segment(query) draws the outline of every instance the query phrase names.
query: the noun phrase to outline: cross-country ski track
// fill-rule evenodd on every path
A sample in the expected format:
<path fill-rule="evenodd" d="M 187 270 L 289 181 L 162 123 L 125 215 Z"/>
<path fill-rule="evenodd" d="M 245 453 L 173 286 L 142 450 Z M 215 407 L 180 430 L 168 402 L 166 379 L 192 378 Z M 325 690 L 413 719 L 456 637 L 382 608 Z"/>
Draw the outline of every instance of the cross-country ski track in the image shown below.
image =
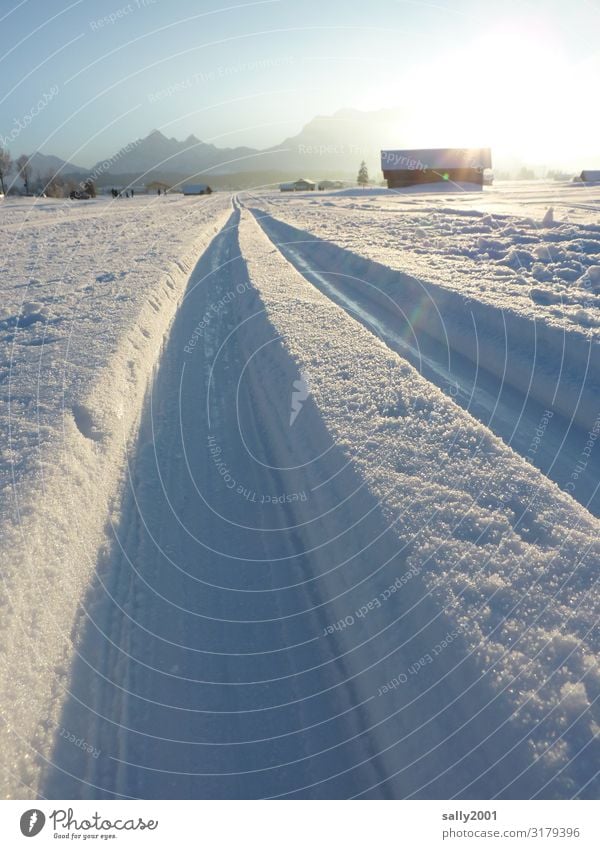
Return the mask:
<path fill-rule="evenodd" d="M 551 397 L 546 376 L 533 370 L 517 381 L 506 381 L 506 350 L 494 370 L 491 343 L 478 357 L 448 322 L 436 337 L 389 310 L 378 286 L 360 284 L 369 268 L 261 211 L 234 198 L 232 214 L 199 258 L 167 334 L 123 459 L 122 483 L 114 496 L 93 580 L 65 626 L 73 631 L 72 664 L 49 696 L 57 720 L 18 745 L 39 751 L 40 771 L 34 790 L 43 798 L 505 798 L 597 796 L 597 620 L 593 594 L 598 566 L 598 458 L 591 458 L 573 497 L 563 491 L 594 407 L 581 386 L 568 385 L 582 400 L 579 420 L 558 407 L 531 464 L 524 457 Z M 19 752 L 12 780 L 18 784 Z"/>

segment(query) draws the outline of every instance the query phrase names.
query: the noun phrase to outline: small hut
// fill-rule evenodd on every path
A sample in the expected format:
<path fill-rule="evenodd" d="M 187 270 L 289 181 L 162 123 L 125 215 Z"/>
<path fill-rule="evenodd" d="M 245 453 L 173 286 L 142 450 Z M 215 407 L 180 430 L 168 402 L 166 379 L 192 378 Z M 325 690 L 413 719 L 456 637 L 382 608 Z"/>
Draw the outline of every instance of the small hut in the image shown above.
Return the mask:
<path fill-rule="evenodd" d="M 310 180 L 304 178 L 300 178 L 294 182 L 284 183 L 280 184 L 280 191 L 314 191 L 316 188 L 316 183 Z"/>
<path fill-rule="evenodd" d="M 458 148 L 436 149 L 386 150 L 381 150 L 381 167 L 389 188 L 394 189 L 417 185 L 443 182 L 464 183 L 482 187 L 484 182 L 484 169 L 491 169 L 491 152 L 489 148 L 474 149 Z"/>
<path fill-rule="evenodd" d="M 183 195 L 200 195 L 211 194 L 212 190 L 210 186 L 206 184 L 185 184 L 183 187 Z"/>
<path fill-rule="evenodd" d="M 155 193 L 159 190 L 161 193 L 165 193 L 172 188 L 171 187 L 170 184 L 160 181 L 155 180 L 146 184 L 146 189 L 148 193 Z"/>
<path fill-rule="evenodd" d="M 581 182 L 588 183 L 600 183 L 600 170 L 583 170 L 580 175 Z"/>

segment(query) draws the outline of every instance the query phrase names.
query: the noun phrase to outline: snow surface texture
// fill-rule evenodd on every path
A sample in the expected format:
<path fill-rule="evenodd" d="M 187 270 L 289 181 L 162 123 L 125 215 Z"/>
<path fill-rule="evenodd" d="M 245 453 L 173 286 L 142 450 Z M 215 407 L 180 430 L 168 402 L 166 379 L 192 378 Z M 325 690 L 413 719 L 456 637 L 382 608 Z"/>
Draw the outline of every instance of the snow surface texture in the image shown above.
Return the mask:
<path fill-rule="evenodd" d="M 510 702 L 511 718 L 529 747 L 532 786 L 542 780 L 541 794 L 572 795 L 596 777 L 598 725 L 597 596 L 594 592 L 600 560 L 599 525 L 495 439 L 359 326 L 349 324 L 321 294 L 308 291 L 304 280 L 289 269 L 249 223 L 242 227 L 241 246 L 269 317 L 301 371 L 310 374 L 311 393 L 337 445 L 341 445 L 382 503 L 404 552 L 406 570 L 419 576 L 447 622 L 449 634 L 460 634 L 490 688 L 490 698 Z M 424 643 L 410 660 L 427 665 L 436 657 L 434 646 Z M 405 635 L 399 625 L 388 634 L 389 650 L 394 652 Z M 450 667 L 436 674 L 452 676 L 461 674 Z M 348 614 L 343 602 L 338 609 L 339 620 Z M 397 659 L 401 672 L 411 665 Z M 536 760 L 541 768 L 542 779 L 535 773 Z M 472 777 L 475 798 L 478 777 Z"/>
<path fill-rule="evenodd" d="M 379 264 L 382 269 L 397 269 L 402 275 L 371 286 L 371 296 L 378 287 L 383 295 L 382 302 L 393 300 L 409 317 L 412 325 L 429 333 L 520 390 L 573 420 L 584 429 L 593 429 L 600 412 L 600 226 L 597 222 L 600 192 L 592 189 L 554 189 L 555 205 L 568 220 L 544 224 L 538 195 L 533 203 L 529 193 L 517 203 L 509 193 L 511 214 L 481 212 L 476 195 L 460 196 L 455 207 L 451 198 L 431 201 L 396 193 L 366 197 L 362 202 L 332 195 L 317 199 L 299 198 L 284 202 L 275 194 L 257 198 L 256 207 L 304 232 L 306 241 L 315 238 L 343 248 L 348 254 L 339 258 L 340 270 L 347 272 L 346 287 L 361 285 L 351 274 L 356 254 Z M 483 203 L 494 208 L 501 207 L 502 194 L 497 193 Z M 540 216 L 537 221 L 523 216 L 532 206 Z"/>
<path fill-rule="evenodd" d="M 172 198 L 77 202 L 7 201 L 2 205 L 2 314 L 0 318 L 0 427 L 1 431 L 0 486 L 1 591 L 0 618 L 1 744 L 1 793 L 23 795 L 36 783 L 41 760 L 51 752 L 53 720 L 61 700 L 73 648 L 71 630 L 103 540 L 110 499 L 116 496 L 126 443 L 135 428 L 147 383 L 193 264 L 221 223 L 228 204 L 224 199 L 194 201 Z"/>
<path fill-rule="evenodd" d="M 593 450 L 600 431 L 600 379 L 596 365 L 598 344 L 578 333 L 562 333 L 542 322 L 466 298 L 443 286 L 429 283 L 347 251 L 331 241 L 325 241 L 256 209 L 262 227 L 290 262 L 317 287 L 417 368 L 420 372 L 596 515 L 600 516 L 600 453 Z"/>
<path fill-rule="evenodd" d="M 10 391 L 23 401 L 22 423 L 36 420 L 24 402 L 39 395 L 46 435 L 37 453 L 23 428 L 14 475 L 15 508 L 3 520 L 2 694 L 4 794 L 56 798 L 307 798 L 460 798 L 597 797 L 597 572 L 600 558 L 599 521 L 456 404 L 309 280 L 307 269 L 319 256 L 299 251 L 288 263 L 277 245 L 287 219 L 295 234 L 332 222 L 341 241 L 340 214 L 361 228 L 363 211 L 337 210 L 354 199 L 325 196 L 304 200 L 266 195 L 248 206 L 268 208 L 269 220 L 220 198 L 80 207 L 59 225 L 53 203 L 32 213 L 16 203 L 10 238 L 32 223 L 38 236 L 49 226 L 66 230 L 52 269 L 47 265 L 56 241 L 39 251 L 50 280 L 66 275 L 64 242 L 74 245 L 99 300 L 87 312 L 71 278 L 70 346 L 55 357 L 60 380 L 41 357 L 44 345 L 27 346 L 16 385 L 9 362 Z M 19 298 L 17 286 L 36 276 L 26 247 L 19 254 L 23 280 L 12 279 L 7 333 L 41 332 L 42 296 Z M 499 312 L 495 294 L 472 299 L 482 321 Z M 98 229 L 108 250 L 115 246 L 120 222 L 126 231 L 109 264 L 92 240 Z M 103 285 L 134 298 L 124 312 L 112 307 Z M 136 287 L 105 279 L 139 267 Z M 454 289 L 430 283 L 446 293 L 451 335 Z M 26 309 L 28 329 L 21 331 L 15 319 L 23 301 Z M 374 219 L 389 221 L 393 213 L 375 205 Z M 302 217 L 311 203 L 322 205 L 308 223 Z M 450 216 L 442 203 L 419 199 Z M 360 240 L 347 252 L 353 267 Z M 78 340 L 79 313 L 88 316 Z M 156 268 L 144 259 L 153 250 Z"/>

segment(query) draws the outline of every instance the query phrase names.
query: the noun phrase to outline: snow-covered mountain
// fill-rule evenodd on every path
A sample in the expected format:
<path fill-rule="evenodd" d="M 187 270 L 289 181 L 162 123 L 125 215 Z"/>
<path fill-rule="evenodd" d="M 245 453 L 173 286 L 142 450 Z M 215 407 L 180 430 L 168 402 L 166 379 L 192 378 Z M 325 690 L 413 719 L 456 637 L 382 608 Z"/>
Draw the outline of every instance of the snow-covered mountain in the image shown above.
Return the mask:
<path fill-rule="evenodd" d="M 143 175 L 159 172 L 182 176 L 191 176 L 219 166 L 226 170 L 230 161 L 243 163 L 257 152 L 251 148 L 245 147 L 219 149 L 215 145 L 204 143 L 193 135 L 182 141 L 167 137 L 158 130 L 154 130 L 146 137 L 132 142 L 125 146 L 118 152 L 94 165 L 92 170 L 112 175 L 121 174 L 136 174 Z M 107 169 L 103 166 L 107 160 L 111 166 Z M 240 170 L 248 167 L 246 163 Z"/>
<path fill-rule="evenodd" d="M 126 146 L 124 154 L 118 153 L 109 159 L 111 166 L 104 174 L 144 174 L 158 172 L 184 176 L 211 171 L 216 174 L 274 170 L 296 173 L 312 172 L 326 173 L 332 171 L 354 173 L 363 157 L 373 169 L 378 168 L 379 152 L 383 144 L 398 143 L 397 129 L 400 125 L 399 115 L 396 111 L 363 112 L 348 109 L 339 111 L 329 116 L 317 116 L 302 128 L 300 132 L 265 150 L 246 147 L 222 148 L 203 142 L 193 134 L 183 141 L 167 137 L 156 129 L 145 138 Z"/>
<path fill-rule="evenodd" d="M 368 112 L 344 108 L 331 115 L 316 116 L 295 135 L 284 139 L 281 143 L 263 150 L 245 146 L 222 148 L 202 141 L 193 134 L 182 141 L 165 135 L 156 128 L 143 138 L 132 141 L 87 169 L 67 163 L 57 157 L 36 153 L 31 156 L 34 169 L 42 174 L 59 171 L 63 174 L 86 173 L 114 177 L 120 176 L 188 178 L 200 173 L 224 174 L 275 171 L 297 176 L 305 173 L 319 176 L 355 174 L 362 159 L 366 160 L 370 169 L 375 173 L 379 168 L 379 150 L 386 145 L 398 145 L 409 140 L 401 137 L 401 116 L 396 110 L 383 110 Z"/>
<path fill-rule="evenodd" d="M 268 148 L 260 149 L 247 146 L 221 147 L 203 141 L 193 133 L 183 140 L 167 136 L 156 128 L 146 136 L 131 141 L 87 168 L 73 165 L 55 156 L 36 153 L 31 155 L 33 170 L 43 176 L 60 171 L 61 175 L 90 175 L 102 183 L 117 181 L 124 184 L 138 180 L 161 179 L 177 183 L 196 176 L 265 175 L 259 184 L 305 176 L 313 178 L 351 179 L 356 176 L 360 163 L 364 158 L 372 177 L 380 177 L 380 150 L 386 148 L 412 147 L 415 142 L 414 134 L 408 133 L 409 115 L 396 108 L 368 111 L 341 109 L 330 115 L 318 115 L 302 127 L 299 132 Z M 503 178 L 517 177 L 527 163 L 509 154 L 494 154 L 494 166 Z M 543 175 L 548 166 L 529 163 L 537 177 Z M 441 146 L 449 142 L 442 127 L 437 143 Z"/>
<path fill-rule="evenodd" d="M 362 159 L 366 160 L 368 167 L 374 171 L 379 171 L 380 150 L 386 146 L 399 146 L 403 143 L 409 143 L 409 139 L 402 136 L 402 119 L 399 111 L 390 109 L 368 112 L 351 109 L 340 109 L 332 115 L 317 116 L 304 126 L 297 135 L 287 138 L 279 145 L 266 151 L 269 156 L 269 166 L 306 173 L 316 172 L 323 174 L 329 171 L 356 173 Z"/>
<path fill-rule="evenodd" d="M 373 112 L 345 109 L 328 116 L 317 116 L 302 128 L 298 134 L 285 139 L 279 144 L 263 150 L 247 147 L 221 148 L 203 142 L 193 135 L 182 141 L 168 137 L 154 129 L 147 137 L 127 146 L 127 153 L 113 155 L 107 174 L 143 174 L 155 172 L 168 173 L 179 176 L 187 176 L 208 171 L 218 174 L 274 170 L 293 173 L 355 173 L 362 159 L 374 170 L 379 169 L 379 151 L 383 145 L 400 143 L 401 118 L 397 110 L 382 110 Z"/>

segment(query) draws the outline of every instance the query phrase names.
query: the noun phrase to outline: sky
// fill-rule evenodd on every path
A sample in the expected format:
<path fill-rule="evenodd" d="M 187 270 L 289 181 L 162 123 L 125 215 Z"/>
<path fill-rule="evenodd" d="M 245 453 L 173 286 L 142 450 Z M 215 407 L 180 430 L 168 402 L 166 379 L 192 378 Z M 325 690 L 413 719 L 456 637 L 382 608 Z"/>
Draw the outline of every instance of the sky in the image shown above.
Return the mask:
<path fill-rule="evenodd" d="M 223 0 L 0 0 L 0 31 L 4 51 L 0 58 L 0 141 L 14 156 L 39 150 L 87 167 L 155 128 L 182 140 L 191 134 L 220 146 L 271 146 L 296 133 L 317 114 L 331 114 L 342 108 L 400 110 L 398 136 L 413 146 L 490 145 L 495 153 L 563 168 L 600 167 L 598 92 L 600 88 L 600 0 L 501 0 L 441 0 L 435 3 L 401 0 L 265 0 L 238 3 Z"/>

